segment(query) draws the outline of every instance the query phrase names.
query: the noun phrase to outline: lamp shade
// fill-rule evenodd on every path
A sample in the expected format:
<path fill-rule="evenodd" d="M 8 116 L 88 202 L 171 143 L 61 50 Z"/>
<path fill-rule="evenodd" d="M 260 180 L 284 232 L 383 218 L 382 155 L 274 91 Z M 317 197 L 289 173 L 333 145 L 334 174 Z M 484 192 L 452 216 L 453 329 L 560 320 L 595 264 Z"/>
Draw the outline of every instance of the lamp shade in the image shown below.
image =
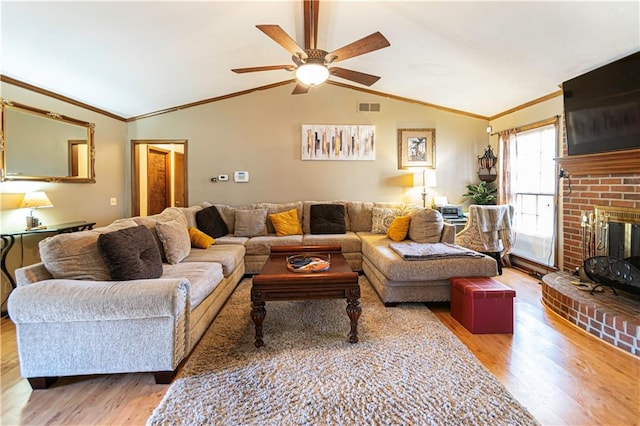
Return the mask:
<path fill-rule="evenodd" d="M 435 170 L 428 169 L 424 169 L 420 172 L 414 174 L 414 186 L 419 187 L 417 186 L 426 187 L 437 187 L 437 183 L 436 172 Z"/>
<path fill-rule="evenodd" d="M 19 208 L 28 208 L 35 209 L 40 208 L 53 207 L 53 205 L 47 196 L 45 192 L 41 191 L 35 191 L 37 192 L 26 193 Z"/>
<path fill-rule="evenodd" d="M 326 66 L 318 63 L 307 63 L 299 66 L 296 71 L 296 78 L 303 84 L 307 86 L 316 86 L 326 81 L 329 76 L 329 72 Z"/>
<path fill-rule="evenodd" d="M 428 169 L 430 170 L 425 169 L 424 172 L 424 186 L 427 187 L 437 187 L 437 183 L 436 172 L 435 170 Z"/>

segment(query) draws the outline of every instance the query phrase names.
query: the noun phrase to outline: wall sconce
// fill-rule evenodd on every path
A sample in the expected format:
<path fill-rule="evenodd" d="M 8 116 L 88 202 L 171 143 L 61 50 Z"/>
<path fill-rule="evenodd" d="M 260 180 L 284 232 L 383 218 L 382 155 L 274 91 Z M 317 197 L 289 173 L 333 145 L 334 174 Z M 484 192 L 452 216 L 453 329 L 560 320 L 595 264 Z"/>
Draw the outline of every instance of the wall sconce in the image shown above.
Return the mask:
<path fill-rule="evenodd" d="M 432 169 L 423 169 L 422 172 L 416 173 L 414 175 L 414 187 L 422 186 L 422 192 L 421 194 L 423 203 L 423 207 L 426 207 L 427 188 L 432 188 L 437 186 L 436 170 Z"/>
<path fill-rule="evenodd" d="M 35 213 L 38 208 L 44 208 L 53 207 L 53 205 L 47 196 L 45 192 L 41 191 L 26 193 L 19 208 L 30 208 L 31 210 L 30 215 L 26 217 L 26 225 L 27 229 L 32 229 L 40 227 L 40 223 L 39 219 L 35 215 Z"/>

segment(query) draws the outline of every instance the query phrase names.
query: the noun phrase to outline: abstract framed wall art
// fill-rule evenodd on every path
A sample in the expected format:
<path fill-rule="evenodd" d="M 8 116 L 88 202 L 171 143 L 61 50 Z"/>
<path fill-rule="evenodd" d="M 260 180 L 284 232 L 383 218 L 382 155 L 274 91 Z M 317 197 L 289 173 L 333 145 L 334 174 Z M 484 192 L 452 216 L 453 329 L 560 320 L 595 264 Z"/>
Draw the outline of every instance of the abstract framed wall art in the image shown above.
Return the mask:
<path fill-rule="evenodd" d="M 301 160 L 375 160 L 375 148 L 376 142 L 374 125 L 302 125 L 301 138 Z"/>
<path fill-rule="evenodd" d="M 435 169 L 435 129 L 431 128 L 423 129 L 398 129 L 398 169 L 405 169 L 413 167 L 430 168 Z"/>

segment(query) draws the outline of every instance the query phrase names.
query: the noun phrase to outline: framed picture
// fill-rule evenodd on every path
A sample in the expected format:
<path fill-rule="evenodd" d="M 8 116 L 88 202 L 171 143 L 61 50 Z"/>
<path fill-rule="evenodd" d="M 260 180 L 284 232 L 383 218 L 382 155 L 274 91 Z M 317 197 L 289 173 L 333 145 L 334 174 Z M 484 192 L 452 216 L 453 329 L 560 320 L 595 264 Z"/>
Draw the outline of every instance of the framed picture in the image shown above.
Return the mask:
<path fill-rule="evenodd" d="M 302 125 L 301 134 L 301 160 L 375 160 L 375 126 L 371 125 Z"/>
<path fill-rule="evenodd" d="M 435 129 L 424 128 L 426 129 L 398 129 L 398 169 L 405 169 L 414 167 L 429 168 L 435 169 Z"/>

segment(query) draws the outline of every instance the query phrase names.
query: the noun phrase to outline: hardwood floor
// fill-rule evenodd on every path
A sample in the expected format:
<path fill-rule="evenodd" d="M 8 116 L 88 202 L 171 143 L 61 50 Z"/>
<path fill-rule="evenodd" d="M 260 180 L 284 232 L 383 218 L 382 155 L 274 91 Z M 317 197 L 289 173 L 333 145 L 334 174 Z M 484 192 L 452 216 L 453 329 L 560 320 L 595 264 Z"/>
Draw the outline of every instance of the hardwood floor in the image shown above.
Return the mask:
<path fill-rule="evenodd" d="M 505 269 L 504 274 L 496 279 L 516 290 L 515 308 L 516 322 L 514 335 L 473 335 L 453 319 L 446 304 L 430 306 L 442 322 L 457 335 L 477 357 L 543 425 L 640 425 L 640 359 L 605 343 L 567 322 L 544 308 L 540 302 L 540 288 L 538 281 L 513 269 Z M 32 391 L 25 379 L 21 378 L 18 365 L 14 325 L 4 317 L 1 322 L 2 354 L 1 384 L 2 388 L 2 425 L 28 425 L 51 424 L 82 425 L 143 425 L 154 408 L 161 400 L 168 386 L 155 384 L 152 374 L 128 374 L 67 378 L 62 378 L 47 390 Z"/>

